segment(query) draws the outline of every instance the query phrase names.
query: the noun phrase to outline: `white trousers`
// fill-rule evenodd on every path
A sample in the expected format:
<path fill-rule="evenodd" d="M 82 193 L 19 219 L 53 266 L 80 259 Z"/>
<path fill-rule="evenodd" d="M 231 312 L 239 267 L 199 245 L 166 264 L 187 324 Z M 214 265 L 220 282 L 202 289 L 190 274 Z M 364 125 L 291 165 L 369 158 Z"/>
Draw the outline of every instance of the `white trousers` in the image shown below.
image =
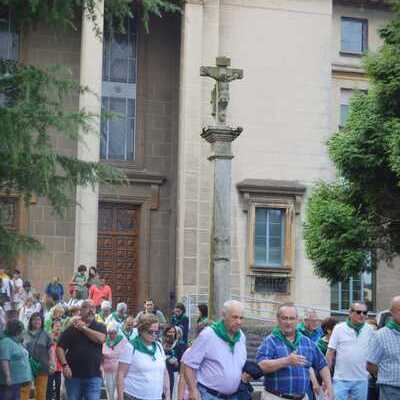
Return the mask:
<path fill-rule="evenodd" d="M 117 396 L 116 395 L 116 388 L 117 390 L 116 383 L 116 374 L 114 373 L 104 373 L 104 382 L 106 390 L 108 400 L 116 400 Z"/>

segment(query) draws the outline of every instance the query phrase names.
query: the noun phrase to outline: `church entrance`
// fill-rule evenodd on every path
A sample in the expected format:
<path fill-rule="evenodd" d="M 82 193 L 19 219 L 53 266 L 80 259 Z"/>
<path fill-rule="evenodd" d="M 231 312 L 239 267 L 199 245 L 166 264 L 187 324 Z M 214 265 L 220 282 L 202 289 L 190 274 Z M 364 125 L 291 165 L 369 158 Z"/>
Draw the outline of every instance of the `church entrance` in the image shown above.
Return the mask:
<path fill-rule="evenodd" d="M 137 293 L 138 265 L 139 215 L 140 209 L 136 206 L 128 204 L 105 202 L 99 202 L 97 264 L 100 273 L 111 287 L 113 295 L 113 308 L 119 302 L 123 302 L 127 303 L 130 313 L 137 310 Z"/>

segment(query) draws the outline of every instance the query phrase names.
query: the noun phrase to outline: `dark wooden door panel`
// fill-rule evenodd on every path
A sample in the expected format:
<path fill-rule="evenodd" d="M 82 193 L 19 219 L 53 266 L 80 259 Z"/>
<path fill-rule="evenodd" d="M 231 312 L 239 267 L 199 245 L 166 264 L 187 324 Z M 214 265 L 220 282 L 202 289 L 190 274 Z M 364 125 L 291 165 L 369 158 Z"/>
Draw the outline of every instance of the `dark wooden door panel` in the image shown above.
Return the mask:
<path fill-rule="evenodd" d="M 98 265 L 99 271 L 110 285 L 113 292 L 113 302 L 114 306 L 119 302 L 124 302 L 128 304 L 130 312 L 136 311 L 137 307 L 137 287 L 138 265 L 138 245 L 139 223 L 139 208 L 131 205 L 115 203 L 100 203 L 99 209 L 98 238 Z"/>

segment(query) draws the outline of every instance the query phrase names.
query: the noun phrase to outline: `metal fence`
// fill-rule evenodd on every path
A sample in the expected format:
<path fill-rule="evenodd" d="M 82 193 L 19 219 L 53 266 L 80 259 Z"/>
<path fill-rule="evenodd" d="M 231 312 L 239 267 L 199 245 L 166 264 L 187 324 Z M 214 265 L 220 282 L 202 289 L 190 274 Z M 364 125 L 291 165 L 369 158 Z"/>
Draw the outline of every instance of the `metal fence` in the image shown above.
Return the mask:
<path fill-rule="evenodd" d="M 275 322 L 275 317 L 277 309 L 281 303 L 281 302 L 270 300 L 266 300 L 250 296 L 231 296 L 232 299 L 240 301 L 244 304 L 246 320 L 252 320 L 271 324 Z M 189 295 L 182 298 L 182 302 L 186 305 L 186 312 L 190 322 L 190 329 L 192 325 L 192 321 L 198 316 L 198 310 L 197 308 L 198 304 L 205 303 L 207 304 L 208 300 L 208 294 L 198 294 L 194 295 Z M 332 315 L 344 317 L 349 314 L 347 311 L 339 310 L 334 310 L 321 307 L 317 307 L 303 304 L 295 304 L 298 310 L 301 318 L 306 311 L 311 309 L 316 311 L 324 317 Z"/>

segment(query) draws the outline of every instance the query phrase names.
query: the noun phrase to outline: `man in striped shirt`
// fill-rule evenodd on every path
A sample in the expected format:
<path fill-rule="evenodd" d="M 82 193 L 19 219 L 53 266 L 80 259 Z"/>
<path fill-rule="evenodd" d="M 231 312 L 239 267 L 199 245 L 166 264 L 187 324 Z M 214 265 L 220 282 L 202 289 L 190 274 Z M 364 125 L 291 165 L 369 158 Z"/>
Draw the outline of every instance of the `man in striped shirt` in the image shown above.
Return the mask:
<path fill-rule="evenodd" d="M 291 302 L 280 306 L 277 312 L 277 319 L 278 325 L 273 329 L 272 333 L 265 338 L 258 350 L 256 359 L 260 367 L 265 372 L 264 385 L 265 390 L 262 394 L 262 400 L 276 400 L 280 399 L 301 400 L 306 397 L 306 393 L 310 383 L 310 366 L 319 373 L 322 378 L 326 392 L 325 395 L 328 400 L 333 400 L 331 380 L 330 373 L 325 358 L 312 341 L 307 337 L 301 334 L 296 328 L 298 321 L 298 313 L 296 308 Z"/>
<path fill-rule="evenodd" d="M 391 310 L 392 319 L 387 322 L 385 327 L 381 328 L 372 338 L 369 345 L 369 350 L 367 358 L 367 368 L 371 375 L 377 376 L 377 382 L 379 386 L 380 400 L 389 400 L 400 399 L 400 296 L 397 296 L 392 299 L 391 306 Z"/>

